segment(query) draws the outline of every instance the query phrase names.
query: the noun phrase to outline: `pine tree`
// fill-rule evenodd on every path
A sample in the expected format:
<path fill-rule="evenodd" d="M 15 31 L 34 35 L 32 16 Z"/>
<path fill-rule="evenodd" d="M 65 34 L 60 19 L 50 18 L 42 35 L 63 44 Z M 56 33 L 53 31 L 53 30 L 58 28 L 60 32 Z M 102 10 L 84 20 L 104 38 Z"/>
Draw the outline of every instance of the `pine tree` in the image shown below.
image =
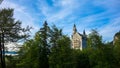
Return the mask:
<path fill-rule="evenodd" d="M 49 68 L 49 63 L 48 61 L 49 51 L 50 53 L 49 49 L 50 45 L 48 43 L 49 35 L 49 31 L 50 29 L 47 23 L 47 21 L 45 21 L 42 28 L 41 27 L 38 33 L 40 35 L 40 39 L 39 50 L 39 62 L 40 68 Z"/>
<path fill-rule="evenodd" d="M 70 41 L 69 37 L 63 35 L 58 41 L 57 39 L 57 46 L 53 48 L 52 49 L 51 53 L 50 54 L 49 60 L 50 68 L 73 68 L 72 61 L 71 62 L 72 58 L 72 54 L 70 46 Z"/>
<path fill-rule="evenodd" d="M 13 17 L 13 9 L 7 8 L 9 9 L 1 9 L 0 12 L 0 48 L 1 56 L 0 54 L 1 60 L 1 64 L 3 68 L 5 68 L 5 56 L 4 43 L 9 42 L 7 41 L 16 42 L 22 39 L 27 39 L 29 36 L 29 32 L 28 32 L 30 29 L 30 27 L 24 28 L 21 27 L 21 22 L 19 21 L 15 21 L 15 19 Z"/>
<path fill-rule="evenodd" d="M 49 37 L 50 35 L 50 43 L 52 48 L 56 47 L 57 45 L 57 40 L 58 40 L 62 37 L 63 33 L 62 35 L 62 29 L 58 29 L 54 24 L 50 30 Z"/>
<path fill-rule="evenodd" d="M 21 39 L 25 39 L 29 37 L 28 31 L 32 28 L 28 26 L 26 28 L 22 28 L 21 25 L 22 24 L 18 19 L 16 22 L 14 17 L 13 19 L 13 9 L 7 8 L 9 9 L 4 9 L 0 10 L 0 31 L 3 31 L 5 36 L 4 40 L 7 42 L 9 41 L 16 42 Z"/>
<path fill-rule="evenodd" d="M 102 42 L 102 36 L 100 36 L 98 32 L 94 29 L 93 28 L 91 32 L 88 36 L 88 38 L 87 43 L 88 47 L 99 48 L 101 48 Z"/>

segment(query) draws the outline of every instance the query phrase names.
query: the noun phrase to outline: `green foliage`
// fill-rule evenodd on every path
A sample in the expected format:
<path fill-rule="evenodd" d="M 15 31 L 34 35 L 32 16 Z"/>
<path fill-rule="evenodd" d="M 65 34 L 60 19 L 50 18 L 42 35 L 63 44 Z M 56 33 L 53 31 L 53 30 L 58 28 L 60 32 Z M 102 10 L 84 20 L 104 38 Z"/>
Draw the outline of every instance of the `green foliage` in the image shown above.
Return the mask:
<path fill-rule="evenodd" d="M 21 22 L 20 21 L 16 21 L 13 17 L 13 9 L 7 8 L 9 9 L 0 9 L 0 48 L 1 48 L 3 49 L 0 49 L 1 55 L 0 54 L 1 62 L 0 60 L 2 67 L 5 67 L 5 58 L 4 60 L 5 56 L 3 55 L 6 55 L 2 52 L 6 51 L 4 49 L 4 43 L 11 41 L 12 42 L 18 42 L 18 41 L 27 39 L 30 35 L 29 36 L 29 32 L 31 28 L 30 26 L 29 28 L 29 26 L 25 28 L 21 27 Z"/>
<path fill-rule="evenodd" d="M 91 30 L 93 31 L 89 34 L 88 39 L 88 46 L 91 46 L 86 49 L 86 53 L 88 54 L 90 66 L 92 68 L 116 68 L 115 65 L 116 64 L 112 64 L 115 62 L 115 58 L 113 49 L 113 45 L 110 43 L 104 43 L 102 42 L 102 38 L 96 30 Z"/>
<path fill-rule="evenodd" d="M 50 39 L 51 48 L 52 47 L 56 47 L 57 45 L 57 41 L 61 38 L 63 34 L 62 33 L 62 29 L 58 29 L 54 24 L 50 30 L 50 35 L 49 33 Z"/>
<path fill-rule="evenodd" d="M 1 9 L 0 12 L 0 31 L 4 33 L 5 38 L 3 39 L 7 42 L 10 41 L 15 42 L 21 39 L 27 39 L 29 36 L 29 32 L 31 28 L 32 27 L 27 26 L 29 27 L 23 28 L 21 26 L 21 22 L 19 20 L 15 21 L 15 19 L 13 17 L 13 9 L 7 8 L 9 9 Z"/>
<path fill-rule="evenodd" d="M 115 57 L 113 57 L 111 49 L 104 48 L 106 49 L 104 50 L 96 49 L 92 49 L 91 53 L 88 55 L 90 64 L 90 67 L 95 68 L 112 68 L 113 58 Z M 89 50 L 89 52 L 90 52 L 90 51 Z"/>
<path fill-rule="evenodd" d="M 16 62 L 18 61 L 16 56 L 12 57 L 14 56 L 7 56 L 5 57 L 6 61 L 6 68 L 16 68 Z"/>
<path fill-rule="evenodd" d="M 113 43 L 114 47 L 114 54 L 115 60 L 114 58 L 115 62 L 115 66 L 116 68 L 120 67 L 120 31 L 116 33 L 114 37 Z"/>
<path fill-rule="evenodd" d="M 37 32 L 33 40 L 29 40 L 28 42 L 24 43 L 23 48 L 21 51 L 23 52 L 20 52 L 21 56 L 21 58 L 20 56 L 21 60 L 19 63 L 18 65 L 17 63 L 18 67 L 22 68 L 21 67 L 25 68 L 23 67 L 30 68 L 48 68 L 49 66 L 48 61 L 49 49 L 48 48 L 49 46 L 47 42 L 48 38 L 48 33 L 49 27 L 47 26 L 47 22 L 45 22 L 43 26 L 43 28 L 39 29 L 41 30 Z"/>
<path fill-rule="evenodd" d="M 24 42 L 23 46 L 19 52 L 19 55 L 17 56 L 6 56 L 6 67 L 9 68 L 119 68 L 120 66 L 120 32 L 118 32 L 115 34 L 113 44 L 111 43 L 113 42 L 103 43 L 102 37 L 95 29 L 91 31 L 91 32 L 88 36 L 87 41 L 87 45 L 88 47 L 82 50 L 83 51 L 72 49 L 71 46 L 71 42 L 70 38 L 62 33 L 62 29 L 57 28 L 54 24 L 52 27 L 50 27 L 48 26 L 47 21 L 45 21 L 42 28 L 37 32 L 36 33 L 33 39 L 28 40 L 25 42 Z M 28 27 L 24 28 L 21 27 L 21 23 L 20 21 L 16 21 L 13 17 L 13 9 L 9 9 L 9 8 L 7 9 L 1 9 L 0 12 L 0 31 L 4 33 L 5 35 L 5 42 L 11 41 L 16 42 L 20 40 L 21 39 L 25 39 L 29 37 L 29 33 L 28 31 L 32 28 Z M 23 34 L 20 33 L 22 32 Z"/>
<path fill-rule="evenodd" d="M 24 44 L 22 49 L 21 50 L 20 55 L 19 53 L 20 57 L 19 55 L 19 61 L 20 61 L 17 65 L 18 68 L 36 68 L 34 67 L 38 68 L 38 43 L 36 41 L 30 40 L 25 43 Z"/>
<path fill-rule="evenodd" d="M 94 28 L 88 36 L 88 40 L 87 43 L 88 47 L 99 48 L 101 48 L 102 42 L 102 36 L 100 36 L 98 32 L 97 32 Z"/>
<path fill-rule="evenodd" d="M 48 42 L 49 34 L 49 27 L 46 21 L 45 21 L 43 25 L 43 28 L 40 28 L 40 31 L 37 33 L 40 35 L 40 39 L 39 43 L 40 41 L 39 48 L 39 64 L 40 68 L 49 68 L 48 55 L 49 57 L 49 46 Z"/>
<path fill-rule="evenodd" d="M 63 34 L 61 29 L 57 28 L 54 24 L 52 27 L 49 27 L 46 21 L 45 21 L 42 28 L 37 32 L 36 33 L 33 39 L 27 40 L 23 45 L 23 46 L 20 51 L 18 56 L 15 57 L 9 56 L 6 57 L 7 62 L 6 63 L 8 64 L 6 64 L 8 68 L 119 68 L 120 66 L 120 46 L 119 39 L 115 41 L 114 47 L 111 42 L 105 43 L 102 42 L 102 37 L 96 30 L 92 30 L 90 34 L 88 35 L 87 42 L 88 47 L 82 50 L 83 51 L 72 49 L 71 46 L 71 42 L 70 38 Z M 21 22 L 19 21 L 15 21 L 13 17 L 13 10 L 11 9 L 5 9 L 2 11 L 0 11 L 0 18 L 1 22 L 0 27 L 6 27 L 4 29 L 5 33 L 9 32 L 9 35 L 5 34 L 9 37 L 6 37 L 6 41 L 18 41 L 18 40 L 29 36 L 27 35 L 19 35 L 19 32 L 23 31 L 24 32 L 29 31 L 29 28 L 26 29 L 21 27 Z M 117 36 L 119 37 L 119 35 L 117 32 Z M 11 29 L 6 29 L 9 27 Z M 2 29 L 4 28 L 0 28 Z M 14 33 L 15 31 L 15 35 Z M 7 14 L 4 14 L 5 13 Z M 16 29 L 13 29 L 14 28 Z"/>
<path fill-rule="evenodd" d="M 42 67 L 51 68 L 118 68 L 120 65 L 120 50 L 119 52 L 120 47 L 112 47 L 114 46 L 110 43 L 104 43 L 102 42 L 102 38 L 96 30 L 94 30 L 89 34 L 88 39 L 88 43 L 89 43 L 87 48 L 83 49 L 83 51 L 71 49 L 71 42 L 69 38 L 65 35 L 62 34 L 62 30 L 57 28 L 54 24 L 51 29 L 45 22 L 43 28 L 39 29 L 41 30 L 37 32 L 34 38 L 35 39 L 30 40 L 25 43 L 24 44 L 22 49 L 20 53 L 20 61 L 17 65 L 18 68 L 44 68 Z M 47 65 L 49 66 L 46 66 Z"/>
<path fill-rule="evenodd" d="M 89 68 L 90 67 L 89 60 L 88 56 L 85 51 L 75 50 L 73 50 L 73 55 L 72 56 L 75 63 L 74 64 L 74 68 Z M 73 68 L 73 67 L 72 66 L 72 68 Z"/>
<path fill-rule="evenodd" d="M 70 39 L 66 36 L 62 36 L 57 42 L 57 46 L 52 48 L 51 53 L 49 58 L 50 68 L 71 68 L 72 66 L 71 59 L 72 55 L 71 54 L 70 43 Z"/>

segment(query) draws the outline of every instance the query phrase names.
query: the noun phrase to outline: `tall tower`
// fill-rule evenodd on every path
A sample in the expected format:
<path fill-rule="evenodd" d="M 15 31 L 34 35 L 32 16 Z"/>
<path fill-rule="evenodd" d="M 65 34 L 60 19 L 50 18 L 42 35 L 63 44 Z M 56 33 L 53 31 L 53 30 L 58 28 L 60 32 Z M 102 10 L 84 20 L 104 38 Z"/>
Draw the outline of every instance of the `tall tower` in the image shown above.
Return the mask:
<path fill-rule="evenodd" d="M 85 30 L 83 31 L 82 42 L 82 48 L 86 48 L 87 42 L 87 36 Z"/>
<path fill-rule="evenodd" d="M 73 28 L 72 41 L 72 48 L 75 49 L 80 49 L 81 50 L 86 47 L 86 34 L 84 29 L 83 34 L 83 35 L 77 32 L 76 25 L 74 24 Z"/>
<path fill-rule="evenodd" d="M 74 23 L 73 29 L 73 33 L 74 35 L 77 31 L 76 26 Z"/>

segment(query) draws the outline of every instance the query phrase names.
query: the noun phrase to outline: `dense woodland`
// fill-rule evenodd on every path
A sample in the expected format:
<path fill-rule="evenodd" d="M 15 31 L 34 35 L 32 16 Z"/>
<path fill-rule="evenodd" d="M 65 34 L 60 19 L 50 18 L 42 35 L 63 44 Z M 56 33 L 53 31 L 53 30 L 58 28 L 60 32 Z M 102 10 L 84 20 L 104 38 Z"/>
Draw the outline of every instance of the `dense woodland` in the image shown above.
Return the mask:
<path fill-rule="evenodd" d="M 24 41 L 24 42 L 17 56 L 5 56 L 5 62 L 6 68 L 119 68 L 120 66 L 120 32 L 116 33 L 116 34 L 118 38 L 116 41 L 115 39 L 114 46 L 112 42 L 103 42 L 102 37 L 98 32 L 97 30 L 93 29 L 92 29 L 90 34 L 87 35 L 87 47 L 81 51 L 81 50 L 72 49 L 71 46 L 71 41 L 69 37 L 62 32 L 62 30 L 55 26 L 57 25 L 49 26 L 47 23 L 47 21 L 43 22 L 43 26 L 41 27 L 40 27 L 39 31 L 36 32 L 34 37 L 31 39 L 29 39 L 30 34 L 29 32 L 31 28 L 30 27 L 22 28 L 21 25 L 22 23 L 19 21 L 15 21 L 15 18 L 13 18 L 13 9 L 1 9 L 0 12 L 0 28 L 2 29 L 4 30 L 5 36 L 5 42 L 11 41 L 12 42 L 17 42 L 21 40 Z M 23 32 L 23 35 L 20 35 L 20 32 Z M 6 28 L 3 29 L 5 26 Z M 8 28 L 9 26 L 9 30 Z M 0 65 L 2 65 L 1 63 Z"/>

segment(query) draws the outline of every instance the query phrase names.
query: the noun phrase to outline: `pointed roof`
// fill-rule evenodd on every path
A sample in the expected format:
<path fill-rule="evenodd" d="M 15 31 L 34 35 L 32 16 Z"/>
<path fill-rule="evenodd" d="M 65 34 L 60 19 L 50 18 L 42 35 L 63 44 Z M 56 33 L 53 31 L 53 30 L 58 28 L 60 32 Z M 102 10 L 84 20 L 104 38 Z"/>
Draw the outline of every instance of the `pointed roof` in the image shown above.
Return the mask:
<path fill-rule="evenodd" d="M 76 25 L 74 24 L 75 29 L 76 27 Z"/>
<path fill-rule="evenodd" d="M 76 33 L 77 32 L 76 25 L 74 23 L 73 29 L 73 33 Z"/>
<path fill-rule="evenodd" d="M 86 35 L 85 28 L 83 31 L 83 35 Z"/>

